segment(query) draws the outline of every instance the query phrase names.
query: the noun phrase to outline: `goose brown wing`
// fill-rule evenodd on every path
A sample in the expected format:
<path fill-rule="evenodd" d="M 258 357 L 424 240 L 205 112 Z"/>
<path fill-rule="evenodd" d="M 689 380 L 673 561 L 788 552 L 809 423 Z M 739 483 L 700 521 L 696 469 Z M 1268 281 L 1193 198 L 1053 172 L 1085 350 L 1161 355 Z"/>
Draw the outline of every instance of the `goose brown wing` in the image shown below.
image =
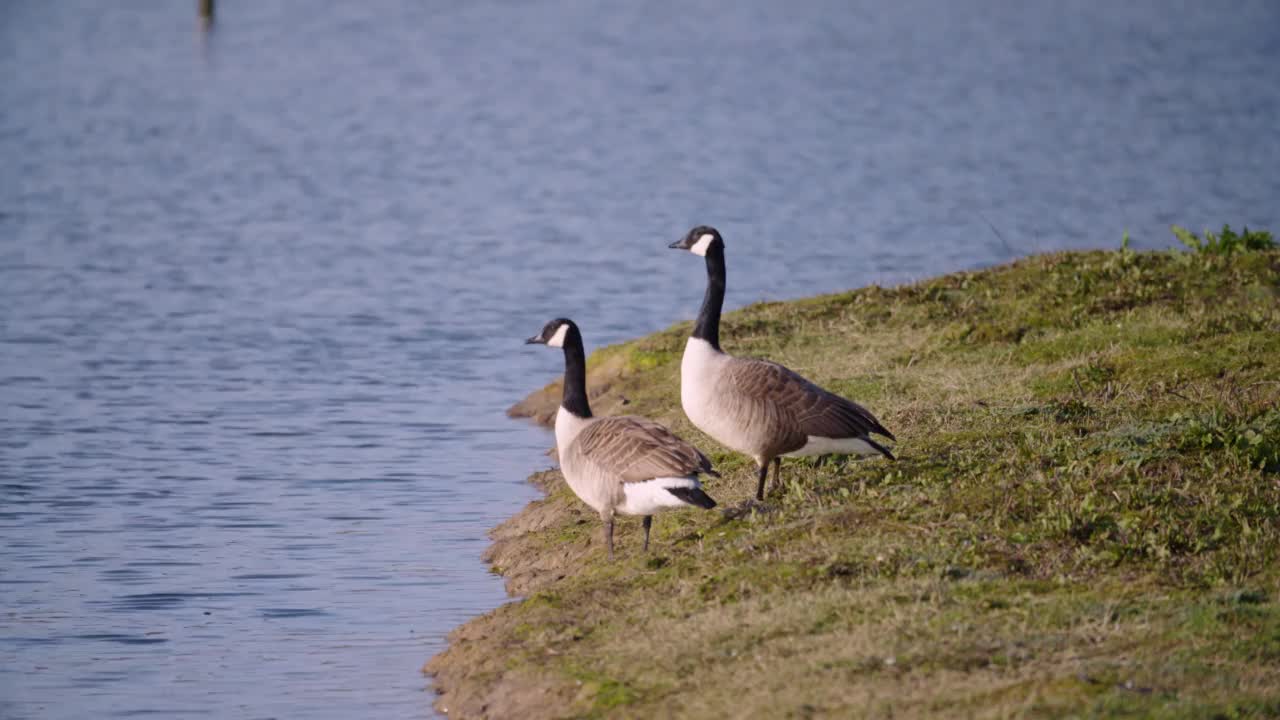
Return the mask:
<path fill-rule="evenodd" d="M 660 424 L 644 418 L 632 416 L 604 417 L 594 422 L 582 431 L 574 442 L 576 452 L 605 472 L 621 478 L 623 482 L 640 482 L 659 477 L 681 477 L 700 473 L 717 476 L 709 459 L 694 446 L 678 437 Z"/>
<path fill-rule="evenodd" d="M 742 359 L 742 363 L 735 369 L 738 382 L 753 393 L 758 393 L 777 406 L 777 413 L 794 421 L 796 427 L 806 436 L 833 438 L 864 437 L 871 433 L 877 433 L 890 439 L 894 438 L 869 411 L 854 402 L 823 389 L 786 367 L 770 361 L 754 359 Z"/>

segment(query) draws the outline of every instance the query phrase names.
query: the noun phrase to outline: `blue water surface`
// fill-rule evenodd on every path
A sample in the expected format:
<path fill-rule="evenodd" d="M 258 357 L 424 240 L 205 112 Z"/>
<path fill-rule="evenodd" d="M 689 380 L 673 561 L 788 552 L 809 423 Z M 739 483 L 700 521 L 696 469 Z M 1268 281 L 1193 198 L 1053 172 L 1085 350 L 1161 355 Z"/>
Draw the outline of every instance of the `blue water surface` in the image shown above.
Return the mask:
<path fill-rule="evenodd" d="M 455 625 L 504 601 L 501 584 L 479 561 L 487 530 L 535 495 L 522 479 L 546 464 L 547 433 L 503 417 L 504 407 L 559 372 L 559 358 L 520 344 L 554 315 L 575 316 L 593 348 L 692 317 L 702 292 L 702 268 L 664 247 L 698 222 L 718 225 L 729 243 L 730 305 L 902 281 L 1061 248 L 1116 247 L 1126 229 L 1140 248 L 1170 245 L 1169 224 L 1280 226 L 1280 4 L 1267 0 L 1230 3 L 877 0 L 601 3 L 573 0 L 335 3 L 220 0 L 213 30 L 200 31 L 193 1 L 11 0 L 0 4 L 0 717 L 394 718 L 432 715 L 421 666 Z"/>

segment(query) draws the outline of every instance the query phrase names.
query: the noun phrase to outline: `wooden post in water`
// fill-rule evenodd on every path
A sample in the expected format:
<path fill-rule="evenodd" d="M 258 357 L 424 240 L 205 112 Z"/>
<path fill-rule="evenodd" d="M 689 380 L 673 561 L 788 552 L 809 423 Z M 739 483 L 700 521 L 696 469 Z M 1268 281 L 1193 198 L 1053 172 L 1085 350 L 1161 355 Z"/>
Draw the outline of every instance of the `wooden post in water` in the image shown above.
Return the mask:
<path fill-rule="evenodd" d="M 213 25 L 215 14 L 215 0 L 198 0 L 198 11 L 202 24 L 207 27 Z"/>

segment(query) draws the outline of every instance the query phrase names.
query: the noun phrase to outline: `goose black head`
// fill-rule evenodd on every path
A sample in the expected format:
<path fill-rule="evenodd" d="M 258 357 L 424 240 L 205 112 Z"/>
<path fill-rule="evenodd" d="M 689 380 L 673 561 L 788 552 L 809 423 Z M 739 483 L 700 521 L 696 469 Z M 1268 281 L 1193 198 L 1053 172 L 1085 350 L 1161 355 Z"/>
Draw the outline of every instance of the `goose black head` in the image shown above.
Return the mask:
<path fill-rule="evenodd" d="M 724 244 L 720 234 L 713 226 L 700 225 L 693 228 L 680 240 L 670 244 L 668 248 L 687 250 L 693 254 L 705 257 L 713 248 L 723 249 Z"/>
<path fill-rule="evenodd" d="M 576 325 L 572 320 L 565 318 L 557 318 L 547 323 L 540 333 L 527 339 L 525 344 L 544 344 L 549 347 L 560 348 L 564 347 L 567 339 L 574 336 L 581 337 Z"/>

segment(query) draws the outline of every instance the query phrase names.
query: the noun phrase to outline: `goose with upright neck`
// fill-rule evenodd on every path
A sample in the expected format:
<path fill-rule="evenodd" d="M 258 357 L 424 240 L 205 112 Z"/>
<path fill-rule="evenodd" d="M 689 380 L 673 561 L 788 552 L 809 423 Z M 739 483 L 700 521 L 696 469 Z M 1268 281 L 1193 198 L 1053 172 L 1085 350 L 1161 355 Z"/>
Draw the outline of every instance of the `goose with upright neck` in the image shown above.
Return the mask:
<path fill-rule="evenodd" d="M 586 390 L 585 353 L 581 334 L 574 321 L 559 317 L 546 324 L 540 333 L 525 342 L 563 349 L 565 365 L 562 401 L 555 419 L 555 436 L 563 476 L 577 497 L 600 514 L 609 558 L 614 556 L 613 534 L 615 514 L 643 516 L 644 548 L 647 552 L 653 515 L 658 512 L 685 507 L 715 508 L 716 502 L 702 490 L 700 475 L 719 477 L 707 456 L 657 422 L 636 416 L 593 417 Z"/>
<path fill-rule="evenodd" d="M 726 288 L 725 243 L 714 227 L 699 225 L 668 247 L 688 251 L 705 259 L 708 280 L 704 298 L 681 362 L 681 403 L 691 422 L 721 444 L 751 457 L 758 464 L 756 500 L 763 500 L 769 465 L 773 464 L 776 485 L 782 457 L 820 456 L 835 453 L 895 458 L 889 450 L 870 436 L 874 433 L 894 441 L 894 436 L 864 407 L 820 387 L 782 365 L 770 361 L 730 356 L 720 348 L 720 319 Z"/>

